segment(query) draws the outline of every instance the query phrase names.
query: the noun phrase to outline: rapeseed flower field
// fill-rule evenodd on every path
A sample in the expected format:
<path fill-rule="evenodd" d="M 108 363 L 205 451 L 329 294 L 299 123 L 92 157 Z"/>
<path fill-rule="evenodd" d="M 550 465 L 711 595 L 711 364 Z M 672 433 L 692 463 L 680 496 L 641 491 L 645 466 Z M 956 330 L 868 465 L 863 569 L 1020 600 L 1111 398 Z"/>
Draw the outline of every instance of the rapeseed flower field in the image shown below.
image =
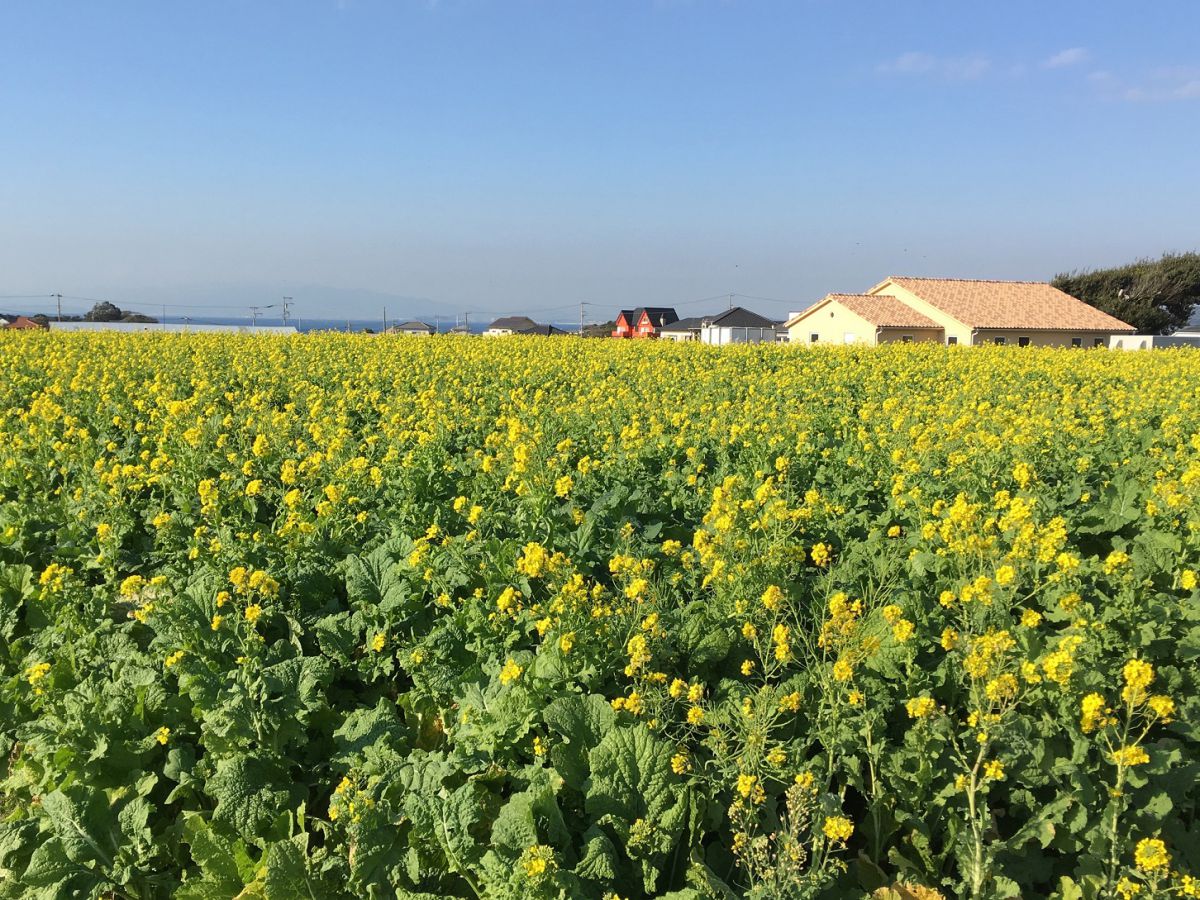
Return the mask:
<path fill-rule="evenodd" d="M 910 346 L 813 349 L 537 339 L 0 334 L 0 897 L 607 897 L 1155 897 L 1200 895 L 1198 663 L 1200 640 L 1200 355 Z"/>

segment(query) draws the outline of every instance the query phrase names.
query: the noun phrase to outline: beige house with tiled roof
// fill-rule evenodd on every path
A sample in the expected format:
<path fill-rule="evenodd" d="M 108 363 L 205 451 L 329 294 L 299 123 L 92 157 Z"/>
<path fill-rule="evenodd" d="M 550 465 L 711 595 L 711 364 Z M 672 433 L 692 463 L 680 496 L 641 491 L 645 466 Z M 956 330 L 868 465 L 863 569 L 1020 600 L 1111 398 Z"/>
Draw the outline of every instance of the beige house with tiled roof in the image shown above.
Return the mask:
<path fill-rule="evenodd" d="M 861 295 L 830 295 L 806 310 L 791 317 L 787 323 L 791 343 L 829 342 L 874 344 L 891 341 L 939 341 L 949 344 L 976 345 L 988 343 L 1045 346 L 1107 347 L 1113 335 L 1133 334 L 1135 328 L 1043 282 L 1023 282 L 902 277 L 892 276 Z"/>
<path fill-rule="evenodd" d="M 790 343 L 862 343 L 870 345 L 889 342 L 942 341 L 944 331 L 939 323 L 896 298 L 888 295 L 853 294 L 830 294 L 803 312 L 793 315 L 787 322 Z"/>

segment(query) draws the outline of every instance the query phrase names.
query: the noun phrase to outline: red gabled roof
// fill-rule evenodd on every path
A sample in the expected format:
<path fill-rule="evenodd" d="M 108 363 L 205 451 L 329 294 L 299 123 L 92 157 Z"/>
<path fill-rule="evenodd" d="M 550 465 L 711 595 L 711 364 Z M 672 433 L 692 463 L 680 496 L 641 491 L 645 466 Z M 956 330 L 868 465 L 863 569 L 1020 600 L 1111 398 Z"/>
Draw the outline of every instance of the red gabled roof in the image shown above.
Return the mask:
<path fill-rule="evenodd" d="M 17 330 L 42 329 L 47 326 L 40 324 L 31 318 L 24 316 L 19 316 L 7 326 L 8 329 Z"/>

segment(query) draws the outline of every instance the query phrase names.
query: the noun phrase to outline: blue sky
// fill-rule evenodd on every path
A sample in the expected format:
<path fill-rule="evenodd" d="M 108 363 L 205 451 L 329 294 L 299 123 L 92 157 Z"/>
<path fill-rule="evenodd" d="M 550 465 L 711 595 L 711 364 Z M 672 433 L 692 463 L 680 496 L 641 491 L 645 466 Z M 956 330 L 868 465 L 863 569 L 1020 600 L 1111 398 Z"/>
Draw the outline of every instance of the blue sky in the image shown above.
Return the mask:
<path fill-rule="evenodd" d="M 1187 0 L 1137 4 L 1102 2 L 751 2 L 747 0 L 514 0 L 66 3 L 43 0 L 0 7 L 0 296 L 58 293 L 137 305 L 240 306 L 292 294 L 302 315 L 371 316 L 386 302 L 392 314 L 535 311 L 541 319 L 572 319 L 571 305 L 590 300 L 589 319 L 635 303 L 676 304 L 692 315 L 715 305 L 687 302 L 731 292 L 767 299 L 744 303 L 771 315 L 806 306 L 827 292 L 863 290 L 892 273 L 1031 279 L 1200 245 L 1200 4 Z"/>

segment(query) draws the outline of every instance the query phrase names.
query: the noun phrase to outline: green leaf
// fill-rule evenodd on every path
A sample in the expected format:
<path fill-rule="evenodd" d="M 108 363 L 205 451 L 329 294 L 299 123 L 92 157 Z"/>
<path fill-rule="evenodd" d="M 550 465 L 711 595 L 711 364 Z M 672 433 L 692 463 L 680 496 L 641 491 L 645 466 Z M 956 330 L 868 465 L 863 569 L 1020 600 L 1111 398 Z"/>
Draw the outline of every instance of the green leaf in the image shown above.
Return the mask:
<path fill-rule="evenodd" d="M 402 537 L 385 542 L 366 556 L 351 556 L 346 559 L 346 587 L 349 600 L 355 607 L 377 607 L 385 610 L 404 604 L 409 598 L 409 590 L 398 564 L 412 550 L 413 542 L 408 537 Z"/>
<path fill-rule="evenodd" d="M 672 849 L 686 823 L 689 806 L 689 790 L 671 771 L 670 762 L 673 751 L 671 745 L 654 737 L 645 726 L 640 724 L 631 728 L 617 728 L 610 731 L 589 755 L 591 777 L 585 801 L 586 811 L 601 823 L 611 825 L 621 838 L 630 857 L 642 860 L 643 878 L 647 892 L 654 890 L 658 875 L 657 861 Z"/>
<path fill-rule="evenodd" d="M 548 784 L 540 784 L 520 793 L 513 795 L 501 809 L 492 828 L 492 845 L 509 849 L 518 854 L 526 848 L 535 844 L 548 843 L 563 847 L 570 844 L 570 832 L 562 816 L 555 797 Z"/>
<path fill-rule="evenodd" d="M 55 791 L 42 796 L 42 809 L 49 818 L 56 836 L 59 840 L 64 854 L 69 861 L 80 864 L 93 863 L 111 866 L 120 843 L 119 832 L 113 828 L 115 820 L 102 793 L 94 791 L 82 796 L 82 789 L 76 788 L 69 794 L 65 791 Z"/>
<path fill-rule="evenodd" d="M 223 890 L 236 894 L 243 885 L 242 871 L 239 865 L 239 855 L 232 840 L 216 833 L 199 813 L 185 814 L 183 822 L 184 841 L 188 844 L 193 862 L 198 866 L 206 884 L 217 885 Z M 240 855 L 245 859 L 245 852 L 243 848 Z"/>
<path fill-rule="evenodd" d="M 542 717 L 546 726 L 557 734 L 558 739 L 551 748 L 551 758 L 557 770 L 569 787 L 582 792 L 588 775 L 588 753 L 615 724 L 616 716 L 607 700 L 597 695 L 568 695 L 555 701 L 543 710 Z"/>
<path fill-rule="evenodd" d="M 353 760 L 366 749 L 381 743 L 393 748 L 402 748 L 408 744 L 408 730 L 398 715 L 395 704 L 384 698 L 380 698 L 374 708 L 358 708 L 348 715 L 342 725 L 334 734 L 339 751 L 335 759 L 345 765 L 350 766 Z"/>
<path fill-rule="evenodd" d="M 259 836 L 267 833 L 273 822 L 302 799 L 298 794 L 303 788 L 290 779 L 275 765 L 260 757 L 240 755 L 219 760 L 215 774 L 207 781 L 206 790 L 216 801 L 217 805 L 213 815 L 213 821 L 245 836 Z"/>
<path fill-rule="evenodd" d="M 584 846 L 583 857 L 574 870 L 576 876 L 600 885 L 607 885 L 616 879 L 618 873 L 617 866 L 618 862 L 616 849 L 603 830 L 593 824 L 584 835 Z"/>
<path fill-rule="evenodd" d="M 308 834 L 300 834 L 288 840 L 272 844 L 266 853 L 266 871 L 264 879 L 266 897 L 302 897 L 314 900 L 342 895 L 335 891 L 310 869 L 307 854 Z"/>

